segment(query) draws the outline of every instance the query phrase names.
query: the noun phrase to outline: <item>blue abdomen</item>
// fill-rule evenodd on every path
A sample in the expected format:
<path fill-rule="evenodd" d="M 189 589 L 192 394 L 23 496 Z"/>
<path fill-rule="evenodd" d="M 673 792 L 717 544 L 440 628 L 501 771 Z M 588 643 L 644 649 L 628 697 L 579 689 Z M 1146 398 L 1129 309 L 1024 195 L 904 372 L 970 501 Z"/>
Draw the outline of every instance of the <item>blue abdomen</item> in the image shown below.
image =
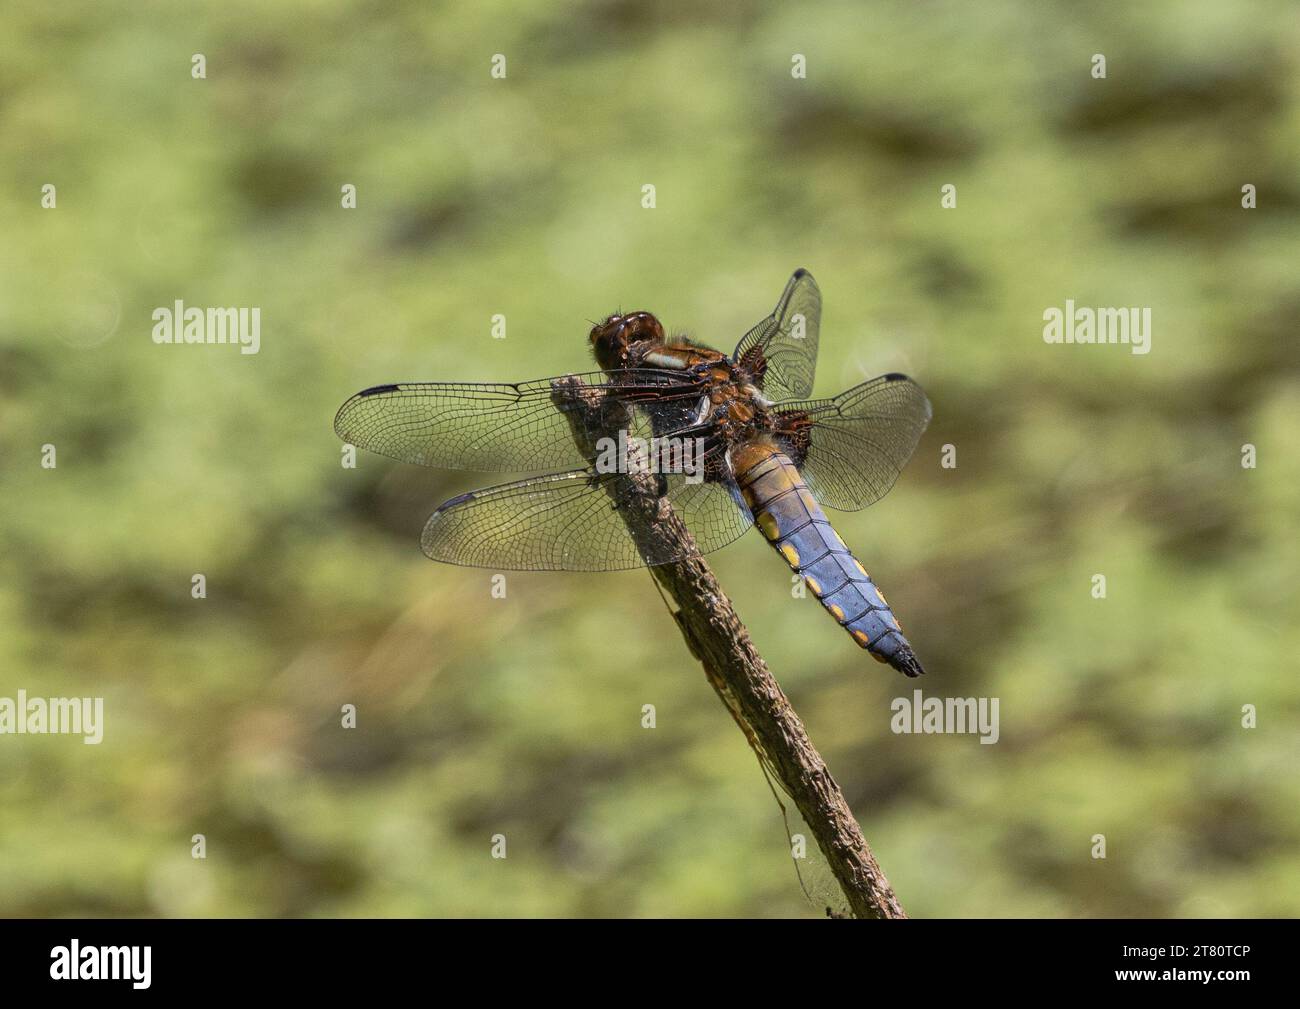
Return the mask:
<path fill-rule="evenodd" d="M 849 551 L 808 489 L 792 460 L 775 448 L 758 451 L 751 449 L 739 461 L 738 483 L 761 531 L 842 627 L 878 661 L 886 662 L 910 677 L 924 672 L 890 607 L 860 562 Z"/>

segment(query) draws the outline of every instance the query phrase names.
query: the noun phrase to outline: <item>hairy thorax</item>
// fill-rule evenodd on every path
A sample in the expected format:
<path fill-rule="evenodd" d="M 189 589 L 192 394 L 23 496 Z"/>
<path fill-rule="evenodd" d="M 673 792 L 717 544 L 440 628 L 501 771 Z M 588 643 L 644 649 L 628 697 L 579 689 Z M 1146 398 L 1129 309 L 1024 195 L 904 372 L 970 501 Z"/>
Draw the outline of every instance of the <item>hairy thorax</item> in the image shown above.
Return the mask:
<path fill-rule="evenodd" d="M 662 343 L 646 347 L 637 366 L 651 368 L 679 370 L 698 379 L 703 389 L 699 423 L 714 425 L 723 437 L 732 441 L 764 433 L 772 428 L 770 405 L 743 365 L 732 362 L 716 350 L 691 343 Z"/>

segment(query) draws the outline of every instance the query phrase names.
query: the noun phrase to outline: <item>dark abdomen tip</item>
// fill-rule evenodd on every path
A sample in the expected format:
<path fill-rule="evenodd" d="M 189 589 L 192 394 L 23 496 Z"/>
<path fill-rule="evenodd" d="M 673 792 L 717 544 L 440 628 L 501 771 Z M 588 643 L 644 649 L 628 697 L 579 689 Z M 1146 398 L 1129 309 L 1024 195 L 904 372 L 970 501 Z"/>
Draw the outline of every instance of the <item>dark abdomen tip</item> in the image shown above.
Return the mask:
<path fill-rule="evenodd" d="M 914 678 L 924 674 L 924 669 L 908 643 L 901 643 L 891 656 L 887 660 L 891 666 L 908 677 Z"/>

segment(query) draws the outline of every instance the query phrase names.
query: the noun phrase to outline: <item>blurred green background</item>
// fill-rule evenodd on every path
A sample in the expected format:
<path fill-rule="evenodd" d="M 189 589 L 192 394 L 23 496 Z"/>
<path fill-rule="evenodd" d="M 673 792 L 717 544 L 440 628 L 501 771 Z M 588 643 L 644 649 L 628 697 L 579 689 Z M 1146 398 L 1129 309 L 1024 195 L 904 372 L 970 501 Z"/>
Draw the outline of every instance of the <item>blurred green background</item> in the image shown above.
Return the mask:
<path fill-rule="evenodd" d="M 891 734 L 889 703 L 915 686 L 863 655 L 810 599 L 791 599 L 789 572 L 755 534 L 714 556 L 714 567 L 843 788 L 904 906 L 912 916 L 1300 915 L 1300 597 L 1299 23 L 1289 2 L 737 4 L 654 3 L 16 3 L 0 9 L 0 487 L 0 694 L 104 696 L 105 740 L 0 736 L 0 912 L 10 915 L 813 915 L 795 884 L 778 811 L 746 744 L 687 652 L 646 573 L 509 575 L 506 600 L 489 597 L 490 572 L 433 565 L 417 549 L 423 519 L 443 498 L 501 477 L 417 470 L 362 453 L 357 470 L 342 469 L 332 414 L 358 388 L 394 380 L 519 380 L 590 368 L 586 319 L 638 307 L 725 349 L 769 310 L 795 266 L 814 271 L 825 298 L 817 394 L 830 395 L 878 372 L 906 370 L 930 392 L 936 420 L 890 497 L 837 523 L 893 603 L 927 668 L 926 695 L 1000 697 L 1001 740 Z M 261 307 L 261 352 L 153 344 L 151 311 L 174 302 Z M 1042 312 L 1070 298 L 1082 305 L 1151 307 L 1153 351 L 1044 344 Z M 192 834 L 207 835 L 208 859 L 190 859 Z M 640 728 L 641 705 L 657 705 L 658 729 Z M 488 857 L 496 833 L 508 836 L 508 860 Z M 190 598 L 193 573 L 207 575 L 208 599 Z M 43 444 L 57 445 L 57 470 L 40 468 Z M 1257 705 L 1259 728 L 1241 727 L 1241 705 Z M 1108 576 L 1108 598 L 1092 599 L 1092 574 Z M 39 206 L 43 184 L 57 186 L 57 210 Z M 1106 860 L 1089 857 L 1093 834 L 1107 836 Z M 1258 210 L 1240 206 L 1245 183 L 1258 187 Z M 1093 53 L 1107 56 L 1107 79 L 1090 76 Z M 192 54 L 206 55 L 207 79 L 191 78 Z M 939 207 L 945 183 L 957 186 L 957 209 Z M 1241 467 L 1242 444 L 1257 446 L 1258 468 Z M 958 467 L 940 468 L 942 445 L 956 445 Z"/>

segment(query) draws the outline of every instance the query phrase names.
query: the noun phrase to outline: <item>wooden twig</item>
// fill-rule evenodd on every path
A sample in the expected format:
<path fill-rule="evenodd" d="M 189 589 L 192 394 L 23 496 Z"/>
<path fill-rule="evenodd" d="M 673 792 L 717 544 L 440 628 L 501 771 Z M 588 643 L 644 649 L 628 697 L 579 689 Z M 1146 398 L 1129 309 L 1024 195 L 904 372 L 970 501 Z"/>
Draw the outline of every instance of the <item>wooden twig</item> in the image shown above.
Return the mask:
<path fill-rule="evenodd" d="M 778 785 L 795 804 L 824 855 L 854 918 L 903 918 L 907 916 L 870 849 L 853 814 L 799 718 L 751 640 L 747 630 L 697 548 L 688 528 L 659 492 L 657 477 L 644 473 L 628 473 L 605 484 L 643 557 L 664 557 L 687 548 L 683 559 L 651 567 L 652 574 L 679 607 L 674 616 L 692 654 L 703 664 L 707 678 L 766 767 L 776 776 Z M 569 416 L 574 437 L 588 458 L 594 457 L 595 441 L 600 437 L 616 438 L 619 427 L 627 428 L 629 417 L 575 378 L 555 383 L 554 402 Z"/>

